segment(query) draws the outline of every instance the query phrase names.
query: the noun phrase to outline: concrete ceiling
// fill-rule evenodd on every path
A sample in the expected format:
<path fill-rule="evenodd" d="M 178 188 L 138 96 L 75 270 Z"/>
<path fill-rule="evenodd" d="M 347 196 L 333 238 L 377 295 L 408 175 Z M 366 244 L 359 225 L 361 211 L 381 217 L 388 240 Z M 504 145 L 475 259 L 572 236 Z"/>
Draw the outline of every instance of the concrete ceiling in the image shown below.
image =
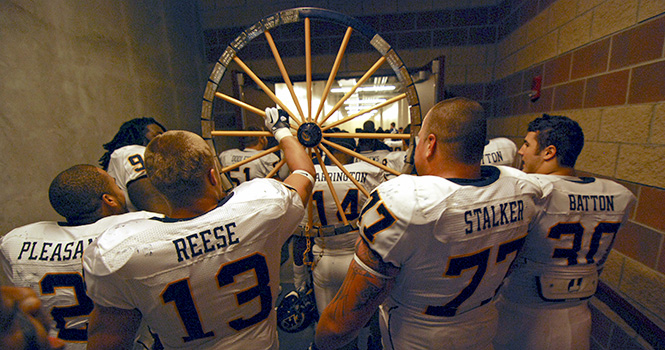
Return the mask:
<path fill-rule="evenodd" d="M 318 7 L 341 12 L 354 17 L 402 13 L 433 11 L 449 9 L 471 8 L 493 6 L 498 5 L 502 0 L 365 0 L 361 1 L 355 0 L 312 0 L 308 1 L 294 0 L 197 0 L 201 13 L 202 24 L 204 29 L 213 29 L 235 27 L 245 27 L 254 23 L 263 17 L 276 12 L 295 7 Z"/>

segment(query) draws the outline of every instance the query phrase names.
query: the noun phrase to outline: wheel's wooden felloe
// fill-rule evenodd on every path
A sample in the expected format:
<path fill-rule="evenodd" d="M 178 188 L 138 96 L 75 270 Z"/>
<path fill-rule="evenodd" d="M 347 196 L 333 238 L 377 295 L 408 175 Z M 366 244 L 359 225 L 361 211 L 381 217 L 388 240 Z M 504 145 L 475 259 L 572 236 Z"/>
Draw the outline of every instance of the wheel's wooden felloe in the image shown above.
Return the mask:
<path fill-rule="evenodd" d="M 203 98 L 201 119 L 202 135 L 214 150 L 213 136 L 272 136 L 271 132 L 215 130 L 213 120 L 213 104 L 217 98 L 256 114 L 265 117 L 265 111 L 218 91 L 219 86 L 230 63 L 235 62 L 268 96 L 277 105 L 292 116 L 291 127 L 295 136 L 302 132 L 303 127 L 318 129 L 319 133 L 324 132 L 314 145 L 308 142 L 310 135 L 298 140 L 322 163 L 322 152 L 348 176 L 365 195 L 370 196 L 367 192 L 331 153 L 330 147 L 381 168 L 385 171 L 398 175 L 398 171 L 391 169 L 356 152 L 326 140 L 331 137 L 414 139 L 420 128 L 421 122 L 421 111 L 416 90 L 407 69 L 395 51 L 375 30 L 356 19 L 337 12 L 315 8 L 295 8 L 276 13 L 263 18 L 245 30 L 229 45 L 215 64 L 207 83 Z M 313 113 L 312 98 L 311 18 L 334 23 L 347 28 L 329 75 L 320 103 Z M 351 90 L 324 116 L 322 111 L 338 72 L 351 36 L 354 31 L 363 35 L 381 55 L 375 64 L 362 76 Z M 389 64 L 402 86 L 403 93 L 386 101 L 332 123 L 325 124 L 333 113 L 339 109 L 350 96 L 386 62 Z M 411 135 L 368 133 L 325 133 L 325 131 L 343 124 L 359 116 L 406 98 L 409 107 Z M 299 101 L 294 90 L 293 85 L 270 31 L 278 26 L 302 21 L 304 25 L 305 63 L 307 94 L 306 101 Z M 271 50 L 283 79 L 296 106 L 297 114 L 290 110 L 251 69 L 237 56 L 247 43 L 263 34 Z M 277 146 L 259 153 L 251 158 L 224 168 L 222 172 L 230 171 L 244 164 L 278 150 Z M 348 224 L 338 198 L 334 196 L 335 202 L 341 214 L 344 223 Z M 283 159 L 268 176 L 273 176 L 285 163 Z M 332 183 L 323 166 L 325 179 L 332 190 Z"/>

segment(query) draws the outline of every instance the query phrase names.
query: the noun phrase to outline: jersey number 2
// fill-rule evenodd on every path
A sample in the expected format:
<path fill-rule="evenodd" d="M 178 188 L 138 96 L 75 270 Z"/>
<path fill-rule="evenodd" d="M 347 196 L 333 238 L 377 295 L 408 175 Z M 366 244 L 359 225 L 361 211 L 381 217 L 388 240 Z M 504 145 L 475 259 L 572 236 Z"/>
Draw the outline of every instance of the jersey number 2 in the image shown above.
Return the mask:
<path fill-rule="evenodd" d="M 56 306 L 51 310 L 51 314 L 56 323 L 56 327 L 58 330 L 58 338 L 69 341 L 87 341 L 87 326 L 80 328 L 76 328 L 70 329 L 66 328 L 66 318 L 86 316 L 92 312 L 94 305 L 91 299 L 86 295 L 84 282 L 82 276 L 77 273 L 52 273 L 44 276 L 40 282 L 40 286 L 42 295 L 55 294 L 57 288 L 72 288 L 74 292 L 77 303 L 76 305 L 63 307 Z"/>
<path fill-rule="evenodd" d="M 239 331 L 258 323 L 269 316 L 272 306 L 272 296 L 269 284 L 270 280 L 268 267 L 264 256 L 257 253 L 224 265 L 219 269 L 216 277 L 218 287 L 221 288 L 233 284 L 235 276 L 254 269 L 258 283 L 251 288 L 235 293 L 238 305 L 242 305 L 258 297 L 260 301 L 261 308 L 258 313 L 247 319 L 239 318 L 229 321 L 229 326 L 234 330 Z M 191 292 L 189 278 L 168 284 L 160 296 L 164 303 L 174 302 L 178 314 L 182 321 L 187 332 L 187 336 L 183 337 L 183 342 L 189 342 L 195 340 L 215 336 L 213 331 L 204 332 Z"/>

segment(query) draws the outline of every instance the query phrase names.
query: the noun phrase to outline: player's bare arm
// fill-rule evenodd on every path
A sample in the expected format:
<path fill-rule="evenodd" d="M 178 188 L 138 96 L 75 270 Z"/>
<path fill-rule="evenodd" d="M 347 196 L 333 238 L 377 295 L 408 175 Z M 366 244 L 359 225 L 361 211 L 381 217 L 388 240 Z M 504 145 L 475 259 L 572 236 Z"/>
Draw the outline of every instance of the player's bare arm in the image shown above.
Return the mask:
<path fill-rule="evenodd" d="M 131 310 L 109 307 L 104 307 L 96 304 L 90 316 L 88 330 L 88 342 L 87 349 L 99 350 L 124 349 L 132 349 L 134 344 L 134 339 L 140 324 L 141 318 L 141 314 L 137 309 Z"/>
<path fill-rule="evenodd" d="M 285 179 L 284 183 L 289 185 L 297 190 L 304 204 L 306 204 L 313 188 L 313 182 L 315 171 L 311 158 L 307 154 L 302 146 L 292 134 L 288 126 L 288 114 L 273 108 L 266 108 L 266 125 L 273 134 L 284 152 L 286 163 L 292 174 Z"/>
<path fill-rule="evenodd" d="M 358 239 L 356 246 L 356 257 L 362 261 L 362 265 L 354 259 L 350 266 L 343 284 L 333 300 L 322 313 L 316 330 L 315 343 L 319 349 L 335 349 L 341 345 L 349 342 L 357 337 L 358 333 L 371 317 L 375 310 L 386 298 L 394 285 L 394 278 L 400 270 L 384 261 L 369 248 L 364 240 Z M 376 273 L 369 272 L 370 268 Z"/>
<path fill-rule="evenodd" d="M 143 210 L 160 213 L 167 215 L 169 214 L 169 207 L 166 200 L 156 188 L 152 185 L 147 177 L 143 177 L 127 183 L 127 189 L 129 197 L 133 205 L 139 210 Z"/>

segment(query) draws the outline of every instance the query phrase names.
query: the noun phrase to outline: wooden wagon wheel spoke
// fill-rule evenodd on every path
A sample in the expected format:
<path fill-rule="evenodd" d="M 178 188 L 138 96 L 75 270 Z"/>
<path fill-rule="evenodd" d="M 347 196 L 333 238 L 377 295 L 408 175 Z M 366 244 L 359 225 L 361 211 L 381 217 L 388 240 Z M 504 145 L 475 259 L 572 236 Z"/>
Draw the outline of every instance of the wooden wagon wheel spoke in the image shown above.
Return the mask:
<path fill-rule="evenodd" d="M 357 158 L 361 160 L 369 163 L 395 175 L 400 175 L 399 171 L 390 168 L 363 155 L 354 151 L 352 151 L 345 147 L 336 144 L 327 140 L 323 139 L 320 141 L 325 144 L 342 152 Z"/>
<path fill-rule="evenodd" d="M 357 187 L 365 196 L 369 198 L 369 192 L 356 180 L 339 160 L 323 145 L 319 145 L 319 147 L 334 164 L 342 170 L 342 171 Z"/>
<path fill-rule="evenodd" d="M 305 48 L 306 70 L 306 80 L 307 102 L 307 121 L 310 122 L 312 121 L 312 114 L 311 116 L 312 108 L 312 71 L 311 48 L 311 22 L 310 18 L 305 18 Z"/>
<path fill-rule="evenodd" d="M 345 226 L 349 224 L 336 192 L 329 174 L 325 166 L 320 166 L 323 173 L 333 198 L 336 206 Z M 324 163 L 319 150 L 315 149 L 316 157 L 320 165 Z"/>
<path fill-rule="evenodd" d="M 233 61 L 234 60 L 257 84 L 272 100 L 291 116 L 292 116 L 299 125 L 303 123 L 293 112 L 289 110 L 286 106 L 260 78 L 238 57 L 234 57 Z"/>
<path fill-rule="evenodd" d="M 407 94 L 401 94 L 390 99 L 369 108 L 348 116 L 335 122 L 322 127 L 322 131 L 325 131 L 331 128 L 335 127 L 352 120 L 359 116 L 381 108 L 398 101 L 405 98 Z"/>
<path fill-rule="evenodd" d="M 222 93 L 216 92 L 214 96 L 238 106 L 265 118 L 265 111 L 250 105 L 244 102 Z M 298 125 L 291 123 L 290 119 L 290 126 L 295 129 L 297 129 Z M 245 135 L 226 135 L 229 136 L 247 136 Z M 271 134 L 267 136 L 273 136 Z M 221 136 L 220 134 L 215 136 Z M 253 136 L 259 136 L 258 134 Z M 262 136 L 264 135 L 259 135 Z"/>
<path fill-rule="evenodd" d="M 233 164 L 229 166 L 225 167 L 220 171 L 223 173 L 235 169 L 254 160 L 276 151 L 280 148 L 279 146 L 275 146 L 273 147 L 262 151 L 248 158 Z"/>
<path fill-rule="evenodd" d="M 323 165 L 323 154 L 346 175 L 365 196 L 369 195 L 368 191 L 356 180 L 334 155 L 332 151 L 336 150 L 377 167 L 396 176 L 400 173 L 355 151 L 331 142 L 328 138 L 384 139 L 414 139 L 421 125 L 420 106 L 415 86 L 407 69 L 395 51 L 375 30 L 354 18 L 336 12 L 314 8 L 295 8 L 282 11 L 265 17 L 243 31 L 233 40 L 215 63 L 204 92 L 201 117 L 202 135 L 214 149 L 216 137 L 272 137 L 269 131 L 253 131 L 231 130 L 228 124 L 224 130 L 216 130 L 214 120 L 217 112 L 212 104 L 226 102 L 264 118 L 265 111 L 222 92 L 220 84 L 231 64 L 237 64 L 275 104 L 292 116 L 290 125 L 294 134 L 302 145 Z M 335 103 L 332 109 L 324 111 L 351 39 L 356 34 L 365 37 L 381 56 L 377 60 L 342 98 Z M 319 101 L 313 102 L 312 20 L 332 23 L 340 26 L 341 41 Z M 271 31 L 279 26 L 303 22 L 304 37 L 306 101 L 299 101 L 292 79 L 278 50 L 279 42 L 274 40 Z M 411 134 L 351 133 L 329 132 L 333 128 L 350 124 L 354 119 L 398 102 L 408 104 Z M 297 111 L 293 113 L 275 94 L 271 88 L 238 57 L 251 41 L 263 34 L 272 53 L 278 69 Z M 330 119 L 383 65 L 391 67 L 399 83 L 399 94 L 387 100 L 337 120 Z M 223 173 L 280 150 L 279 146 L 274 146 L 242 161 L 223 168 Z M 273 178 L 286 163 L 282 158 L 266 176 Z M 344 223 L 348 223 L 339 199 L 333 198 Z M 332 181 L 322 165 L 323 176 L 332 190 Z"/>
<path fill-rule="evenodd" d="M 361 85 L 374 74 L 379 67 L 385 63 L 386 58 L 382 56 L 358 81 L 351 89 L 351 90 L 344 95 L 327 114 L 319 124 L 324 124 L 330 116 L 340 108 L 346 100 L 352 96 L 360 85 Z"/>
<path fill-rule="evenodd" d="M 277 173 L 286 163 L 286 159 L 284 158 L 280 160 L 275 166 L 266 176 L 266 178 L 270 178 L 274 177 Z"/>
<path fill-rule="evenodd" d="M 334 62 L 325 87 L 322 96 L 319 106 L 314 118 L 314 122 L 317 122 L 320 114 L 322 110 L 326 99 L 334 82 L 347 46 L 354 28 L 348 27 L 345 34 Z"/>
<path fill-rule="evenodd" d="M 289 77 L 285 67 L 278 50 L 271 35 L 269 31 L 265 31 L 265 35 L 272 52 L 277 64 L 280 71 L 291 96 L 296 107 L 299 112 L 301 122 L 298 124 L 301 124 L 305 117 L 298 99 L 295 93 L 290 77 Z"/>

